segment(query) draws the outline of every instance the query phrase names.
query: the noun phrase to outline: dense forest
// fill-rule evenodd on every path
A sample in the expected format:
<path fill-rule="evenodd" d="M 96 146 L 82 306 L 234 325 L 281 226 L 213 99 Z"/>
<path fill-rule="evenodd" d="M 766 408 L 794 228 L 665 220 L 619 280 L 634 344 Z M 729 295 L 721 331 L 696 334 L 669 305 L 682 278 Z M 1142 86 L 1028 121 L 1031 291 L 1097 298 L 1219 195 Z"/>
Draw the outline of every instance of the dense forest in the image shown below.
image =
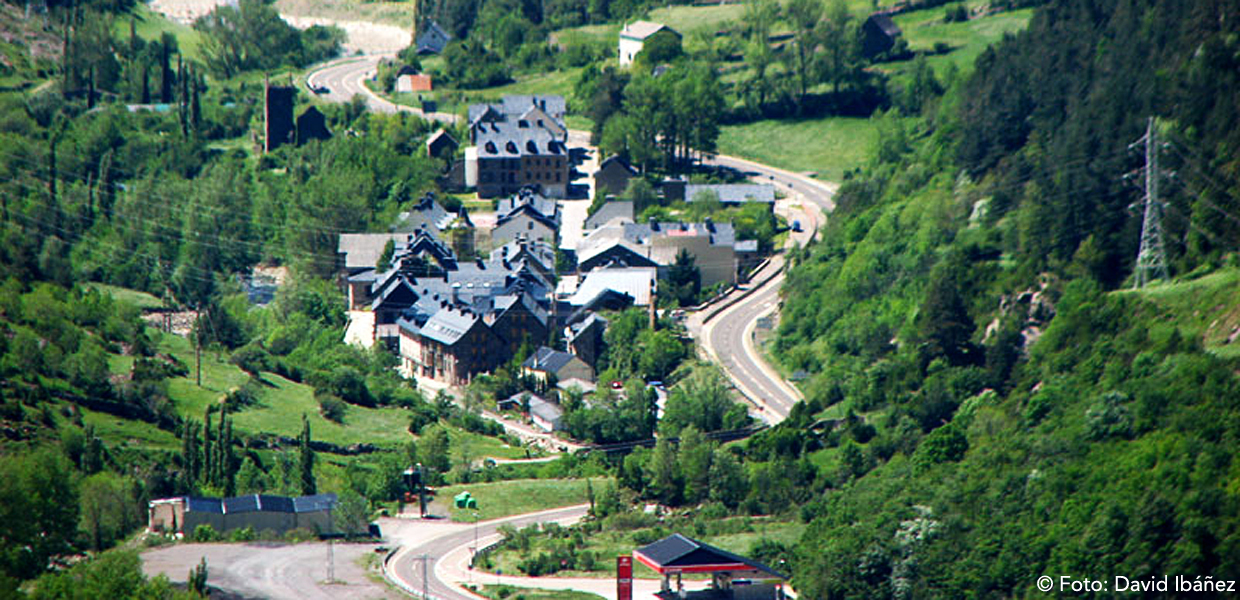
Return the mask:
<path fill-rule="evenodd" d="M 801 508 L 811 525 L 796 550 L 796 586 L 807 597 L 1005 597 L 1030 595 L 1037 575 L 1187 574 L 1234 578 L 1240 573 L 1235 449 L 1240 433 L 1235 355 L 1204 347 L 1210 318 L 1233 323 L 1235 251 L 1240 244 L 1238 179 L 1237 6 L 1234 2 L 1057 1 L 1038 9 L 1028 29 L 983 53 L 973 75 L 927 104 L 918 120 L 883 118 L 878 155 L 868 168 L 844 184 L 822 241 L 798 253 L 789 273 L 776 351 L 787 368 L 809 371 L 808 404 L 768 435 L 796 453 L 837 445 L 836 466 L 819 474 L 817 498 Z M 1173 284 L 1148 293 L 1119 290 L 1131 286 L 1142 219 L 1142 192 L 1124 176 L 1141 168 L 1146 119 L 1153 116 L 1162 166 L 1177 173 L 1163 184 L 1164 238 Z M 848 412 L 874 429 L 838 429 L 824 440 L 805 431 L 822 414 Z"/>

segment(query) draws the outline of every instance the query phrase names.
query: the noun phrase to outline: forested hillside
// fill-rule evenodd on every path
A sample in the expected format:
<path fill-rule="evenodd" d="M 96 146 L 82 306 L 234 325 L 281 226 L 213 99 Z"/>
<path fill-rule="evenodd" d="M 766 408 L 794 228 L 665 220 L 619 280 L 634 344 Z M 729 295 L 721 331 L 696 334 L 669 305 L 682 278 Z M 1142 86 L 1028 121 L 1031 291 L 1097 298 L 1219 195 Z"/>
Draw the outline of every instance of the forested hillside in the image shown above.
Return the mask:
<path fill-rule="evenodd" d="M 766 436 L 828 465 L 816 480 L 822 492 L 801 510 L 811 524 L 796 550 L 795 585 L 806 598 L 1035 596 L 1037 576 L 1144 577 L 1167 574 L 1240 577 L 1240 465 L 1233 452 L 1240 440 L 1240 395 L 1234 334 L 1240 322 L 1235 284 L 1240 225 L 1239 36 L 1240 3 L 1203 0 L 1178 2 L 1058 0 L 1038 9 L 1028 29 L 982 54 L 970 79 L 953 84 L 912 123 L 887 116 L 874 163 L 844 185 L 822 242 L 797 253 L 788 277 L 776 353 L 787 369 L 809 371 L 808 405 Z M 1164 237 L 1172 281 L 1130 292 L 1142 218 L 1139 171 L 1147 119 L 1154 116 L 1161 165 L 1177 175 L 1162 178 Z M 820 438 L 806 431 L 820 417 L 842 418 L 848 428 Z"/>

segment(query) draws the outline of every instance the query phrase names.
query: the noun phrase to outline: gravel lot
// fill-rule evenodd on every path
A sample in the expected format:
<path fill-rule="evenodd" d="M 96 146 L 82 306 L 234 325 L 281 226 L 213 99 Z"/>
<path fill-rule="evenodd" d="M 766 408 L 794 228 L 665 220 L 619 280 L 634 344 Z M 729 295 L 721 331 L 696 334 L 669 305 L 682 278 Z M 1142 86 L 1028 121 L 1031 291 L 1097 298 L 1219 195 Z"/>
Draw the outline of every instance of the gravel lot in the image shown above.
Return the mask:
<path fill-rule="evenodd" d="M 361 565 L 364 555 L 374 554 L 375 544 L 338 543 L 331 546 L 334 557 L 334 582 L 327 582 L 328 543 L 283 544 L 273 543 L 247 543 L 243 544 L 179 544 L 149 551 L 142 554 L 143 570 L 148 575 L 164 574 L 173 582 L 185 582 L 189 573 L 205 556 L 207 563 L 209 585 L 235 594 L 241 597 L 298 600 L 363 600 L 404 598 L 385 584 L 371 579 Z"/>

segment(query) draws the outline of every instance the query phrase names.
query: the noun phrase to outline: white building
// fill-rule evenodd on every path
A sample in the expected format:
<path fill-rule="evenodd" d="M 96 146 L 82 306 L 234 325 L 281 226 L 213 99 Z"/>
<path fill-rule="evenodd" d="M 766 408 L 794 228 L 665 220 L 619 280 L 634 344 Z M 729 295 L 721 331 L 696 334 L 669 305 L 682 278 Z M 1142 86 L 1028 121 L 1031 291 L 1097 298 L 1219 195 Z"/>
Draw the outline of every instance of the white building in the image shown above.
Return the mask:
<path fill-rule="evenodd" d="M 656 34 L 663 31 L 669 32 L 679 38 L 680 34 L 666 25 L 645 21 L 637 21 L 630 24 L 626 24 L 619 34 L 619 66 L 625 66 L 630 65 L 638 53 L 642 50 L 647 39 Z"/>

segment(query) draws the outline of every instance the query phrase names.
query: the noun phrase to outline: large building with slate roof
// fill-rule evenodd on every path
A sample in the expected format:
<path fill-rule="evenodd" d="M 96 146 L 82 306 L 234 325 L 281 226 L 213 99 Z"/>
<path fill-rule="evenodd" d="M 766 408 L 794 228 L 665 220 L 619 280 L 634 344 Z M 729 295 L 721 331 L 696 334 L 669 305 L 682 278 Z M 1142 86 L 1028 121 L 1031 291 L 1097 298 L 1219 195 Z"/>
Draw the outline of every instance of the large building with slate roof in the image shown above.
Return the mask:
<path fill-rule="evenodd" d="M 337 502 L 337 496 L 333 493 L 292 498 L 278 495 L 252 494 L 222 499 L 188 496 L 152 500 L 148 504 L 148 530 L 153 531 L 178 534 L 192 534 L 199 525 L 208 525 L 220 533 L 250 526 L 256 533 L 271 532 L 279 535 L 296 528 L 306 529 L 321 535 L 338 533 L 339 529 L 333 521 L 332 514 Z"/>
<path fill-rule="evenodd" d="M 506 96 L 498 103 L 470 105 L 468 114 L 470 141 L 475 145 L 466 149 L 465 168 L 465 184 L 476 188 L 481 198 L 492 198 L 516 192 L 523 187 L 535 186 L 548 196 L 561 198 L 567 195 L 572 166 L 567 147 L 567 129 L 564 123 L 565 103 L 562 96 Z"/>

